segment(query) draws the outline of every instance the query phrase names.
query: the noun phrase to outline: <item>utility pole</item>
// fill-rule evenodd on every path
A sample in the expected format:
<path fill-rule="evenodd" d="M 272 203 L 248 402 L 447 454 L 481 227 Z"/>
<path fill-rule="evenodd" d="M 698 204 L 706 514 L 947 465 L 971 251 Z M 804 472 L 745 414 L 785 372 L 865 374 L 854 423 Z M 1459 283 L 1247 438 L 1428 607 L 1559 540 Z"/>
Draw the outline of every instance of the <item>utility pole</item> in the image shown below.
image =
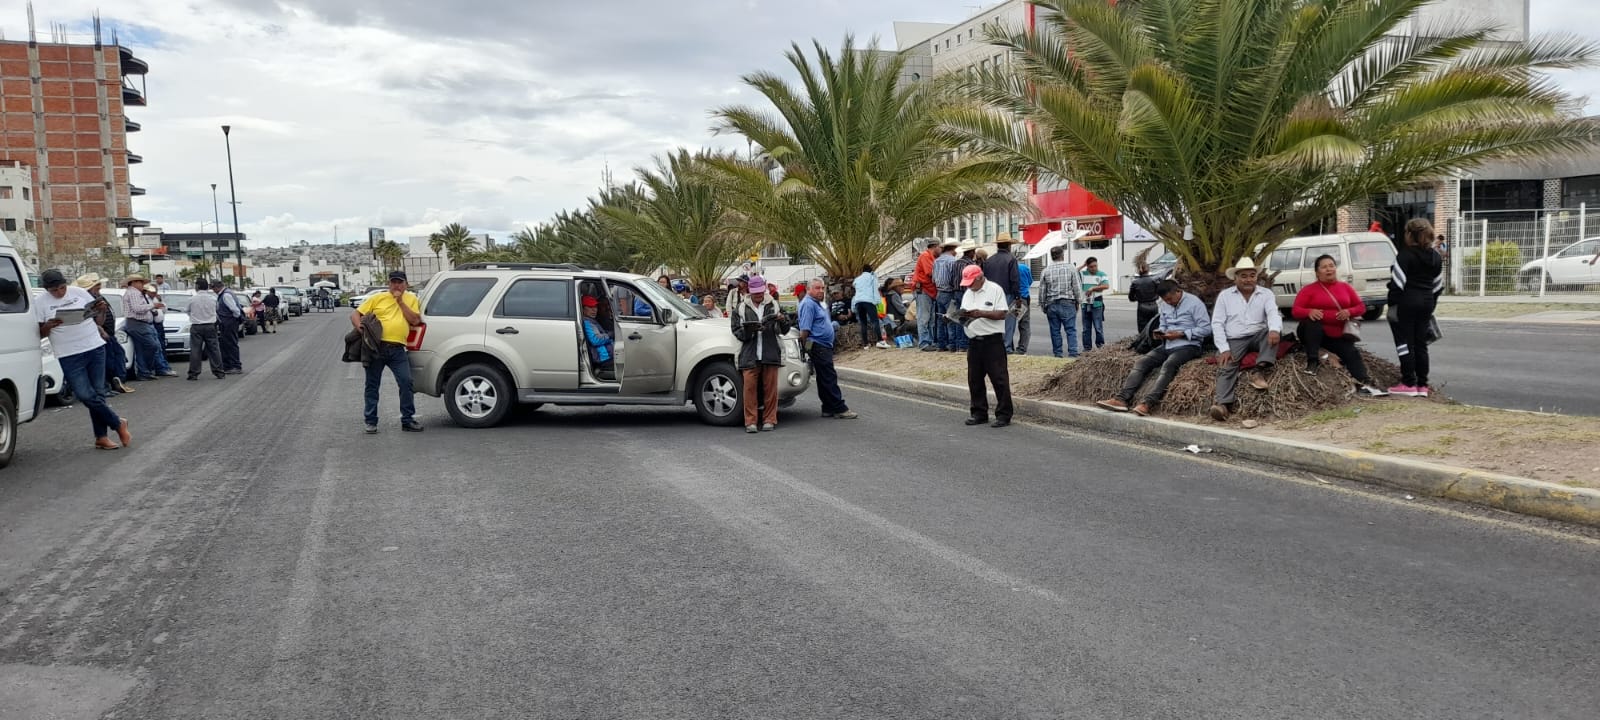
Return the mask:
<path fill-rule="evenodd" d="M 221 126 L 225 139 L 230 190 L 230 203 L 232 210 L 237 262 L 236 275 L 244 269 L 243 259 L 242 240 L 239 229 L 237 207 L 236 193 L 231 155 L 231 143 L 230 134 L 231 128 L 228 124 Z"/>

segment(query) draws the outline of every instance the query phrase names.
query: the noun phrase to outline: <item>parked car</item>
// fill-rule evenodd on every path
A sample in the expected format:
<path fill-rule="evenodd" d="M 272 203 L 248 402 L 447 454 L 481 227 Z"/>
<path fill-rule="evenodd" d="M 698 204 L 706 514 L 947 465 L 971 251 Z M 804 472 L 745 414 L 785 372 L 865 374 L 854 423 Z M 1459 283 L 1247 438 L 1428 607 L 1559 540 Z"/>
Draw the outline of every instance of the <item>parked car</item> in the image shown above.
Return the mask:
<path fill-rule="evenodd" d="M 1271 288 L 1281 312 L 1289 313 L 1299 289 L 1316 281 L 1315 260 L 1324 254 L 1333 256 L 1338 263 L 1340 279 L 1350 284 L 1366 305 L 1367 311 L 1363 318 L 1370 321 L 1380 318 L 1387 302 L 1387 285 L 1395 255 L 1394 245 L 1386 235 L 1374 232 L 1351 233 L 1291 238 L 1271 254 L 1264 264 L 1266 272 L 1275 273 Z"/>
<path fill-rule="evenodd" d="M 349 304 L 352 309 L 357 308 L 363 303 L 372 295 L 378 293 L 387 291 L 387 286 L 369 286 L 349 298 Z"/>
<path fill-rule="evenodd" d="M 4 233 L 0 233 L 0 468 L 9 465 L 16 453 L 19 425 L 33 421 L 40 411 L 45 397 L 41 343 L 38 324 L 34 314 L 34 288 L 27 274 L 27 266 Z"/>
<path fill-rule="evenodd" d="M 1593 262 L 1600 251 L 1600 238 L 1592 238 L 1571 244 L 1550 257 L 1535 260 L 1522 266 L 1517 275 L 1522 289 L 1534 292 L 1539 291 L 1542 273 L 1545 289 L 1600 285 L 1600 263 Z M 1491 272 L 1493 267 L 1491 255 Z"/>
<path fill-rule="evenodd" d="M 170 291 L 161 297 L 167 307 L 163 321 L 165 336 L 163 340 L 163 350 L 168 356 L 187 355 L 190 347 L 188 305 L 195 298 L 194 293 L 186 291 Z"/>
<path fill-rule="evenodd" d="M 725 319 L 710 319 L 648 277 L 622 273 L 585 270 L 569 265 L 507 264 L 467 264 L 434 276 L 421 298 L 424 322 L 411 343 L 410 363 L 416 393 L 444 398 L 447 411 L 458 425 L 470 428 L 492 427 L 502 421 L 514 405 L 647 405 L 679 407 L 691 402 L 704 423 L 727 426 L 742 424 L 744 396 L 741 373 L 734 366 L 739 347 Z M 616 338 L 614 378 L 603 378 L 592 369 L 578 312 L 581 296 L 601 297 L 618 313 L 600 316 Z M 810 367 L 802 358 L 796 333 L 782 338 L 784 366 L 780 370 L 780 405 L 792 404 L 811 384 Z"/>
<path fill-rule="evenodd" d="M 281 320 L 286 320 L 288 316 L 301 316 L 306 312 L 305 296 L 299 288 L 287 285 L 277 285 L 272 287 L 281 298 L 281 306 L 284 316 Z"/>

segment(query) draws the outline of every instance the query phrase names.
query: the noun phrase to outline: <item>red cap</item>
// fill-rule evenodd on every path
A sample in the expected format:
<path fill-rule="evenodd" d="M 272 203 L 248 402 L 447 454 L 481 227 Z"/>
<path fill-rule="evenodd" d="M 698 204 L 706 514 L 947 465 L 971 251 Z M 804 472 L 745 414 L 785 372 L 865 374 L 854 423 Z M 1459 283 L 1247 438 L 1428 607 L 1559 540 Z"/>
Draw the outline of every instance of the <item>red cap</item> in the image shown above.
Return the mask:
<path fill-rule="evenodd" d="M 594 308 L 598 307 L 598 301 L 594 296 L 582 296 L 582 306 L 586 308 Z"/>
<path fill-rule="evenodd" d="M 967 287 L 971 286 L 976 278 L 983 276 L 983 270 L 979 267 L 975 265 L 963 268 L 960 284 L 961 287 Z"/>

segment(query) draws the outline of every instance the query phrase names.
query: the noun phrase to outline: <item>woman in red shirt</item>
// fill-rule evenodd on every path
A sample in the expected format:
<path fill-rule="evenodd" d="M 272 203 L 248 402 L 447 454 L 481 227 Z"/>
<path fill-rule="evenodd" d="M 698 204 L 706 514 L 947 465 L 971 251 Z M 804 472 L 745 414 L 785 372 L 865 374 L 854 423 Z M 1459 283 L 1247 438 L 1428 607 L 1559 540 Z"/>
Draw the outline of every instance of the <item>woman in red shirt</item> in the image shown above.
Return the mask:
<path fill-rule="evenodd" d="M 1371 397 L 1381 397 L 1389 393 L 1372 386 L 1355 340 L 1345 336 L 1346 322 L 1364 314 L 1367 308 L 1352 286 L 1338 279 L 1337 261 L 1331 255 L 1322 255 L 1316 259 L 1315 265 L 1317 281 L 1301 289 L 1293 303 L 1292 316 L 1300 321 L 1297 334 L 1306 352 L 1307 361 L 1306 374 L 1317 375 L 1321 362 L 1330 354 L 1335 355 L 1360 385 L 1359 393 Z"/>

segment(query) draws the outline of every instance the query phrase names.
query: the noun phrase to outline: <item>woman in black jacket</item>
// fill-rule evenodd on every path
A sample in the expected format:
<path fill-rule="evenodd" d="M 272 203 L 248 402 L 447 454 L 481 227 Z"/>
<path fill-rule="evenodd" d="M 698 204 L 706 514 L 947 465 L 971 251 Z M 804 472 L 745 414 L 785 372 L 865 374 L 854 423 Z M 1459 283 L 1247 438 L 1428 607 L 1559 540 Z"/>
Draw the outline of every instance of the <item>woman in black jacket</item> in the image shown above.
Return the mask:
<path fill-rule="evenodd" d="M 1157 302 L 1160 298 L 1157 288 L 1160 280 L 1150 275 L 1148 264 L 1141 259 L 1137 263 L 1137 276 L 1131 280 L 1128 296 L 1129 300 L 1137 304 L 1136 325 L 1136 334 L 1142 334 L 1147 326 L 1158 314 Z"/>
<path fill-rule="evenodd" d="M 1406 223 L 1402 245 L 1392 266 L 1388 290 L 1389 317 L 1403 376 L 1399 384 L 1390 388 L 1390 394 L 1398 396 L 1429 397 L 1429 373 L 1428 330 L 1432 321 L 1438 297 L 1443 289 L 1442 258 L 1434 247 L 1435 235 L 1431 224 L 1427 219 L 1415 218 Z"/>

